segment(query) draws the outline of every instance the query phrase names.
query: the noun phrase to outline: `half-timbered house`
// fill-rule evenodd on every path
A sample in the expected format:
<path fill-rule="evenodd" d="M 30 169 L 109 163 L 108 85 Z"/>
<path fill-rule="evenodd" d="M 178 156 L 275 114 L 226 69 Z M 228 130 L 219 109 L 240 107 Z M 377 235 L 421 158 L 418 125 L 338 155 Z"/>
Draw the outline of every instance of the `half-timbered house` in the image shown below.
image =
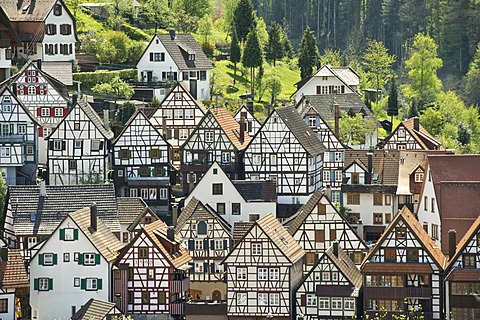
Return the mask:
<path fill-rule="evenodd" d="M 195 99 L 210 100 L 210 70 L 213 69 L 213 65 L 202 50 L 191 34 L 176 34 L 175 30 L 170 30 L 170 34 L 157 34 L 153 37 L 137 64 L 138 76 L 140 82 L 150 83 L 161 81 L 184 81 L 189 91 Z"/>
<path fill-rule="evenodd" d="M 231 225 L 237 221 L 254 221 L 263 216 L 269 213 L 276 214 L 276 201 L 275 184 L 271 181 L 260 181 L 230 180 L 217 162 L 214 162 L 192 191 L 185 200 L 185 204 L 188 205 L 194 197 L 201 201 L 202 203 L 211 207 L 224 219 Z"/>
<path fill-rule="evenodd" d="M 309 272 L 320 256 L 324 252 L 336 242 L 338 242 L 348 256 L 359 266 L 362 262 L 365 254 L 368 250 L 367 246 L 352 227 L 337 210 L 326 196 L 320 191 L 316 191 L 309 200 L 300 208 L 298 212 L 289 219 L 284 222 L 288 231 L 292 236 L 302 247 L 306 252 L 306 256 L 304 268 L 304 273 Z"/>
<path fill-rule="evenodd" d="M 294 289 L 300 282 L 302 278 L 302 268 L 304 251 L 272 214 L 270 214 L 259 219 L 234 247 L 224 260 L 227 271 L 227 315 L 231 320 L 242 319 L 260 319 L 269 315 L 276 319 L 289 320 L 294 310 Z"/>
<path fill-rule="evenodd" d="M 129 243 L 134 236 L 133 232 L 130 232 L 129 229 L 135 222 L 139 216 L 143 216 L 147 210 L 151 212 L 146 203 L 141 198 L 137 197 L 117 197 L 117 204 L 119 221 L 121 230 L 119 240 L 124 243 Z"/>
<path fill-rule="evenodd" d="M 66 86 L 50 76 L 39 68 L 37 63 L 30 61 L 23 66 L 18 73 L 5 81 L 1 85 L 8 85 L 13 93 L 23 104 L 41 125 L 38 129 L 38 162 L 41 164 L 46 164 L 47 152 L 47 146 L 44 138 L 48 136 L 58 124 L 68 113 L 70 102 L 66 95 Z"/>
<path fill-rule="evenodd" d="M 21 102 L 11 91 L 6 85 L 0 91 L 0 106 L 1 110 L 0 117 L 0 139 L 1 143 L 0 150 L 0 171 L 7 185 L 26 184 L 32 184 L 36 181 L 37 171 L 38 152 L 37 147 L 37 132 L 39 125 L 36 119 Z"/>
<path fill-rule="evenodd" d="M 25 315 L 25 313 L 29 308 L 29 280 L 21 254 L 19 249 L 10 249 L 4 247 L 0 249 L 0 318 L 7 320 L 14 320 L 18 319 L 20 315 Z"/>
<path fill-rule="evenodd" d="M 357 232 L 365 241 L 376 241 L 380 236 L 385 228 L 392 220 L 398 209 L 396 194 L 398 178 L 399 156 L 399 151 L 389 152 L 384 152 L 384 150 L 372 150 L 368 151 L 360 150 L 352 150 L 345 153 L 345 165 L 344 174 L 346 183 L 342 184 L 342 205 L 350 209 L 348 212 L 352 223 L 357 225 Z"/>
<path fill-rule="evenodd" d="M 295 314 L 298 320 L 302 315 L 304 320 L 330 319 L 354 319 L 361 315 L 362 305 L 361 300 L 362 278 L 360 271 L 346 253 L 339 245 L 338 242 L 333 242 L 332 246 L 322 253 L 319 259 L 304 278 L 295 292 L 295 299 L 296 301 Z"/>
<path fill-rule="evenodd" d="M 0 82 L 10 78 L 11 74 L 12 60 L 13 55 L 12 48 L 14 46 L 21 46 L 21 41 L 18 36 L 18 35 L 13 26 L 10 22 L 7 15 L 2 7 L 0 7 Z"/>
<path fill-rule="evenodd" d="M 323 163 L 323 155 L 326 150 L 321 141 L 317 139 L 315 134 L 307 125 L 293 107 L 282 107 L 274 110 L 259 130 L 245 151 L 245 179 L 250 180 L 271 180 L 276 182 L 278 203 L 305 203 L 311 194 L 322 187 L 321 175 Z"/>
<path fill-rule="evenodd" d="M 424 181 L 419 198 L 418 207 L 416 213 L 419 221 L 432 238 L 441 249 L 444 255 L 448 255 L 450 251 L 448 237 L 448 231 L 454 228 L 459 236 L 458 241 L 465 233 L 480 214 L 480 198 L 478 195 L 478 190 L 480 186 L 480 155 L 458 155 L 446 154 L 444 155 L 428 155 Z"/>
<path fill-rule="evenodd" d="M 98 216 L 107 226 L 113 232 L 120 238 L 120 229 L 114 186 L 110 184 L 59 186 L 42 186 L 13 186 L 9 187 L 5 201 L 6 209 L 1 221 L 1 227 L 2 237 L 11 248 L 20 248 L 24 260 L 28 262 L 36 245 L 49 237 L 55 229 L 70 212 L 89 206 L 94 202 L 97 203 Z"/>
<path fill-rule="evenodd" d="M 188 244 L 188 250 L 193 260 L 189 275 L 191 283 L 191 291 L 193 299 L 208 300 L 226 300 L 226 288 L 224 267 L 221 263 L 231 249 L 232 240 L 231 231 L 231 225 L 209 206 L 204 204 L 196 198 L 193 198 L 183 210 L 175 227 L 175 232 L 184 242 Z"/>
<path fill-rule="evenodd" d="M 244 131 L 248 133 L 251 138 L 253 138 L 258 131 L 261 125 L 260 123 L 248 109 L 246 105 L 242 105 L 238 110 L 234 116 L 234 118 L 237 122 L 241 123 L 242 120 L 243 122 L 245 127 Z"/>
<path fill-rule="evenodd" d="M 114 300 L 111 293 L 112 282 L 111 271 L 116 258 L 123 245 L 102 221 L 98 217 L 97 205 L 93 205 L 68 214 L 55 229 L 51 235 L 41 246 L 30 262 L 30 302 L 33 319 L 51 319 L 70 318 L 81 308 L 82 304 L 92 298 L 108 301 Z"/>
<path fill-rule="evenodd" d="M 364 312 L 370 317 L 379 314 L 387 313 L 385 319 L 392 319 L 395 314 L 423 315 L 423 319 L 444 319 L 444 309 L 443 296 L 444 292 L 443 279 L 443 272 L 446 266 L 446 258 L 407 207 L 403 207 L 387 228 L 374 247 L 367 256 L 361 268 L 364 287 Z"/>
<path fill-rule="evenodd" d="M 112 145 L 113 161 L 113 178 L 116 190 L 117 196 L 140 197 L 160 216 L 166 217 L 169 211 L 170 205 L 171 188 L 170 181 L 170 173 L 172 169 L 170 151 L 169 145 L 141 110 L 138 110 L 130 119 L 126 124 L 124 129 L 115 140 Z"/>
<path fill-rule="evenodd" d="M 156 129 L 160 131 L 172 148 L 173 161 L 180 162 L 180 158 L 179 147 L 186 141 L 205 115 L 206 111 L 203 105 L 193 97 L 186 86 L 183 81 L 179 81 L 166 96 L 161 103 L 159 108 L 154 112 L 150 119 Z"/>
<path fill-rule="evenodd" d="M 449 230 L 449 241 L 451 245 L 449 254 L 450 258 L 448 266 L 446 270 L 445 285 L 445 303 L 446 314 L 453 319 L 480 319 L 480 248 L 480 215 L 471 226 L 459 242 L 455 250 L 454 244 L 456 243 L 456 234 L 455 230 Z"/>
<path fill-rule="evenodd" d="M 421 125 L 418 117 L 414 117 L 400 123 L 395 130 L 382 141 L 379 143 L 379 147 L 385 149 L 392 150 L 438 150 L 442 149 L 441 143 L 437 140 Z"/>
<path fill-rule="evenodd" d="M 211 164 L 215 161 L 220 164 L 223 170 L 228 175 L 230 179 L 244 179 L 243 160 L 243 152 L 250 141 L 250 136 L 244 132 L 244 126 L 240 126 L 226 108 L 213 108 L 208 111 L 195 129 L 186 141 L 180 148 L 182 156 L 181 170 L 183 174 L 183 190 L 185 194 L 189 193 L 207 171 Z"/>
<path fill-rule="evenodd" d="M 168 228 L 163 221 L 159 220 L 145 226 L 122 251 L 117 260 L 113 278 L 114 283 L 113 290 L 116 304 L 124 312 L 135 316 L 162 315 L 182 316 L 184 312 L 184 304 L 190 288 L 190 281 L 187 274 L 191 257 L 179 238 L 175 236 L 173 227 Z"/>
<path fill-rule="evenodd" d="M 68 114 L 57 126 L 54 132 L 49 135 L 46 139 L 48 143 L 47 163 L 48 177 L 48 184 L 55 185 L 70 185 L 103 182 L 107 180 L 107 175 L 111 165 L 109 155 L 110 144 L 113 137 L 113 132 L 107 128 L 93 108 L 86 102 L 82 101 L 78 101 Z"/>

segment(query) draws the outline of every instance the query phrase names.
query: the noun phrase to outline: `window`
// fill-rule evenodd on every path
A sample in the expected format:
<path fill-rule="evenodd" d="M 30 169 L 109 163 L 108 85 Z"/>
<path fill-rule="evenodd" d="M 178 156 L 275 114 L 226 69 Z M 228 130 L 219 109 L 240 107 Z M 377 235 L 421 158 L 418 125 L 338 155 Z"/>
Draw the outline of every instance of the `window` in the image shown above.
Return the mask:
<path fill-rule="evenodd" d="M 41 108 L 41 116 L 44 117 L 49 117 L 50 115 L 50 108 Z"/>
<path fill-rule="evenodd" d="M 174 118 L 177 119 L 183 119 L 183 110 L 181 109 L 175 109 L 174 112 Z"/>
<path fill-rule="evenodd" d="M 399 128 L 397 134 L 398 132 L 398 137 L 404 138 L 405 136 L 405 129 L 403 128 Z"/>
<path fill-rule="evenodd" d="M 159 193 L 159 198 L 160 200 L 164 200 L 168 198 L 168 189 L 166 188 L 161 188 L 160 190 L 159 188 L 160 195 Z"/>
<path fill-rule="evenodd" d="M 342 181 L 343 175 L 342 171 L 340 170 L 336 170 L 335 173 L 335 181 L 340 182 Z"/>
<path fill-rule="evenodd" d="M 431 212 L 434 213 L 435 213 L 435 198 L 431 198 Z"/>
<path fill-rule="evenodd" d="M 240 210 L 241 206 L 240 203 L 232 203 L 232 214 L 235 215 L 240 215 Z"/>
<path fill-rule="evenodd" d="M 261 165 L 262 159 L 261 155 L 259 154 L 254 154 L 252 157 L 252 164 L 255 165 Z"/>
<path fill-rule="evenodd" d="M 308 123 L 310 127 L 316 127 L 316 116 L 309 116 L 308 119 Z"/>
<path fill-rule="evenodd" d="M 11 112 L 11 104 L 7 103 L 5 104 L 4 104 L 2 109 L 4 113 L 5 112 Z"/>
<path fill-rule="evenodd" d="M 383 194 L 377 194 L 377 193 L 373 195 L 373 205 L 375 205 L 379 206 L 383 205 Z"/>
<path fill-rule="evenodd" d="M 139 247 L 138 250 L 138 258 L 143 258 L 141 259 L 148 258 L 149 254 L 148 252 L 148 248 L 146 247 Z"/>
<path fill-rule="evenodd" d="M 165 53 L 161 52 L 163 53 L 155 52 L 157 53 L 153 53 L 153 61 L 159 62 L 164 61 L 165 61 Z"/>
<path fill-rule="evenodd" d="M 190 109 L 186 109 L 184 110 L 185 114 L 185 119 L 194 119 L 194 110 Z"/>
<path fill-rule="evenodd" d="M 155 188 L 149 188 L 149 197 L 147 197 L 151 200 L 153 200 L 157 199 L 157 189 Z"/>
<path fill-rule="evenodd" d="M 352 173 L 350 174 L 351 176 L 351 184 L 359 184 L 359 173 Z"/>
<path fill-rule="evenodd" d="M 384 261 L 387 262 L 396 262 L 396 249 L 394 248 L 385 248 L 384 251 Z"/>
<path fill-rule="evenodd" d="M 396 239 L 406 239 L 406 227 L 399 227 L 395 228 L 395 231 Z"/>
<path fill-rule="evenodd" d="M 129 193 L 130 197 L 138 197 L 138 190 L 136 189 L 129 189 Z"/>
<path fill-rule="evenodd" d="M 392 221 L 391 213 L 385 213 L 385 223 L 388 224 Z"/>
<path fill-rule="evenodd" d="M 200 79 L 201 81 L 206 80 L 206 71 L 200 71 Z"/>
<path fill-rule="evenodd" d="M 95 254 L 93 253 L 86 253 L 82 255 L 84 256 L 83 257 L 84 261 L 83 260 L 83 265 L 95 265 Z"/>
<path fill-rule="evenodd" d="M 332 191 L 332 197 L 331 201 L 334 203 L 340 203 L 340 199 L 341 195 L 340 191 Z"/>
<path fill-rule="evenodd" d="M 8 299 L 0 299 L 0 313 L 8 313 Z"/>
<path fill-rule="evenodd" d="M 77 167 L 77 161 L 75 160 L 69 160 L 69 169 L 72 170 L 76 169 Z"/>
<path fill-rule="evenodd" d="M 54 265 L 54 255 L 51 253 L 45 253 L 43 256 L 43 265 L 47 266 L 50 265 Z M 40 255 L 39 260 L 41 260 L 41 256 Z"/>
<path fill-rule="evenodd" d="M 258 280 L 268 280 L 268 268 L 259 268 L 258 271 Z"/>
<path fill-rule="evenodd" d="M 247 280 L 247 268 L 237 268 L 237 280 Z"/>
<path fill-rule="evenodd" d="M 214 142 L 214 132 L 212 131 L 206 131 L 205 134 L 205 142 L 210 143 Z"/>
<path fill-rule="evenodd" d="M 360 205 L 360 194 L 358 193 L 347 193 L 347 204 L 356 205 Z"/>
<path fill-rule="evenodd" d="M 173 111 L 170 109 L 165 109 L 163 112 L 163 117 L 166 119 L 172 119 Z"/>
<path fill-rule="evenodd" d="M 129 159 L 129 157 L 130 153 L 128 149 L 121 149 L 120 152 L 120 159 L 123 160 Z"/>
<path fill-rule="evenodd" d="M 71 241 L 75 240 L 75 229 L 71 228 L 65 228 L 64 231 L 64 240 L 67 241 Z"/>
<path fill-rule="evenodd" d="M 54 24 L 46 24 L 45 29 L 46 27 L 46 34 L 49 35 L 55 35 L 56 33 L 56 25 Z"/>
<path fill-rule="evenodd" d="M 56 108 L 54 109 L 55 111 L 55 117 L 63 117 L 63 110 L 64 112 L 63 108 Z"/>
<path fill-rule="evenodd" d="M 34 154 L 34 147 L 31 145 L 27 145 L 26 147 L 26 151 L 27 155 L 31 155 Z"/>
<path fill-rule="evenodd" d="M 155 269 L 153 268 L 148 268 L 147 271 L 147 278 L 148 280 L 152 280 L 155 279 Z"/>
<path fill-rule="evenodd" d="M 100 140 L 92 140 L 91 145 L 91 151 L 99 151 L 100 149 Z"/>
<path fill-rule="evenodd" d="M 223 184 L 221 183 L 213 183 L 212 186 L 212 195 L 222 195 L 223 193 Z"/>
<path fill-rule="evenodd" d="M 142 302 L 142 304 L 150 304 L 150 292 L 142 292 L 141 296 Z"/>
<path fill-rule="evenodd" d="M 10 147 L 1 147 L 0 150 L 0 156 L 3 157 L 9 157 L 10 155 Z"/>
<path fill-rule="evenodd" d="M 157 295 L 158 303 L 161 304 L 165 304 L 166 302 L 166 296 L 165 292 L 158 292 L 158 297 Z"/>
<path fill-rule="evenodd" d="M 150 176 L 150 172 L 148 171 L 150 171 L 148 167 L 140 167 L 139 170 L 139 175 L 142 177 L 146 177 Z"/>
<path fill-rule="evenodd" d="M 207 225 L 205 221 L 199 221 L 197 224 L 197 235 L 207 236 Z"/>
<path fill-rule="evenodd" d="M 222 163 L 226 164 L 230 163 L 231 159 L 231 155 L 230 152 L 222 152 Z"/>
<path fill-rule="evenodd" d="M 280 304 L 279 293 L 270 293 L 269 297 L 270 302 L 270 306 L 278 306 Z"/>
<path fill-rule="evenodd" d="M 217 203 L 217 213 L 223 215 L 225 214 L 225 203 Z"/>
<path fill-rule="evenodd" d="M 439 225 L 433 224 L 432 225 L 432 237 L 434 240 L 438 240 L 439 239 L 438 226 Z"/>
<path fill-rule="evenodd" d="M 247 293 L 237 293 L 237 305 L 247 305 L 248 295 Z"/>
<path fill-rule="evenodd" d="M 36 87 L 34 86 L 28 86 L 28 95 L 36 95 Z M 47 109 L 46 108 L 42 108 L 42 110 L 43 112 L 43 109 Z M 49 113 L 50 115 L 50 112 Z"/>
<path fill-rule="evenodd" d="M 140 190 L 141 194 L 141 198 L 144 199 L 148 199 L 148 188 L 141 188 Z"/>
<path fill-rule="evenodd" d="M 327 297 L 318 297 L 318 305 L 319 309 L 330 309 L 330 299 Z"/>
<path fill-rule="evenodd" d="M 424 173 L 422 171 L 418 171 L 416 172 L 415 173 L 415 178 L 414 176 L 415 182 L 419 183 L 422 182 L 423 182 L 424 177 Z"/>
<path fill-rule="evenodd" d="M 61 16 L 62 14 L 62 5 L 60 4 L 56 4 L 54 7 L 54 15 L 57 16 Z"/>
<path fill-rule="evenodd" d="M 385 205 L 391 205 L 391 195 L 385 195 Z"/>
<path fill-rule="evenodd" d="M 331 298 L 331 306 L 332 304 L 331 308 L 334 309 L 342 309 L 342 298 Z"/>
<path fill-rule="evenodd" d="M 474 254 L 463 254 L 463 267 L 466 268 L 476 268 L 476 255 Z"/>
<path fill-rule="evenodd" d="M 86 287 L 85 289 L 89 291 L 94 291 L 98 290 L 98 279 L 96 278 L 86 278 Z"/>
<path fill-rule="evenodd" d="M 80 149 L 82 146 L 82 140 L 75 140 L 74 143 L 74 148 L 76 149 Z"/>
<path fill-rule="evenodd" d="M 323 181 L 328 182 L 326 181 L 330 181 L 330 171 L 326 170 L 324 170 L 323 173 Z"/>
<path fill-rule="evenodd" d="M 42 291 L 48 291 L 52 289 L 53 289 L 53 279 L 45 278 L 39 278 L 35 280 L 39 281 L 38 282 L 38 285 L 37 290 Z M 34 285 L 35 287 L 35 282 Z"/>
<path fill-rule="evenodd" d="M 60 27 L 60 34 L 63 35 L 70 35 L 72 33 L 71 26 L 72 25 L 66 24 L 61 24 Z"/>
<path fill-rule="evenodd" d="M 316 254 L 313 252 L 307 252 L 306 255 L 306 264 L 309 265 L 313 265 L 315 263 L 316 259 Z"/>
<path fill-rule="evenodd" d="M 315 241 L 318 242 L 324 242 L 325 240 L 325 230 L 315 230 Z"/>
<path fill-rule="evenodd" d="M 322 274 L 322 281 L 330 281 L 330 272 L 328 271 L 323 271 Z"/>
<path fill-rule="evenodd" d="M 424 210 L 427 211 L 428 211 L 428 196 L 425 196 L 424 199 Z"/>
<path fill-rule="evenodd" d="M 309 306 L 317 306 L 317 299 L 316 295 L 312 294 L 307 294 L 306 297 L 306 305 Z"/>
<path fill-rule="evenodd" d="M 179 139 L 184 140 L 188 138 L 188 129 L 179 129 Z"/>
<path fill-rule="evenodd" d="M 280 280 L 279 279 L 279 268 L 270 268 L 269 271 L 269 280 L 276 281 Z"/>
<path fill-rule="evenodd" d="M 277 165 L 277 155 L 275 154 L 270 154 L 270 165 L 275 166 Z"/>
<path fill-rule="evenodd" d="M 373 213 L 373 223 L 376 224 L 383 224 L 383 214 L 381 213 Z"/>
<path fill-rule="evenodd" d="M 258 305 L 261 306 L 268 306 L 268 293 L 258 293 Z"/>
<path fill-rule="evenodd" d="M 150 154 L 152 159 L 159 159 L 160 157 L 160 150 L 157 148 L 152 148 L 151 150 L 151 154 Z"/>
<path fill-rule="evenodd" d="M 354 310 L 355 308 L 355 299 L 353 298 L 344 298 L 344 309 L 347 310 Z"/>
<path fill-rule="evenodd" d="M 53 141 L 53 150 L 58 151 L 63 149 L 63 141 L 58 139 L 57 139 Z"/>
<path fill-rule="evenodd" d="M 251 243 L 252 255 L 262 255 L 262 243 L 258 242 L 253 242 Z"/>
<path fill-rule="evenodd" d="M 406 252 L 406 262 L 418 262 L 419 260 L 418 249 L 407 249 Z"/>

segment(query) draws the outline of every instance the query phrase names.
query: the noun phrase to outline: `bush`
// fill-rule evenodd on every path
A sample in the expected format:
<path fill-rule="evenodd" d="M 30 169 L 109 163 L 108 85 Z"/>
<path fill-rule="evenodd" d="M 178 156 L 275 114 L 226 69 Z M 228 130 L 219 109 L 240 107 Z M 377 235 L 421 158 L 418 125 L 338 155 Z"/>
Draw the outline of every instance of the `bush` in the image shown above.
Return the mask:
<path fill-rule="evenodd" d="M 119 76 L 122 80 L 127 81 L 131 80 L 136 81 L 137 77 L 137 69 L 125 69 L 121 70 L 110 71 L 102 70 L 94 72 L 90 72 L 74 73 L 72 78 L 76 81 L 80 81 L 82 90 L 91 90 L 92 87 L 99 83 L 105 83 L 109 81 L 116 76 Z"/>
<path fill-rule="evenodd" d="M 215 48 L 213 43 L 206 41 L 205 41 L 201 43 L 201 48 L 203 52 L 204 52 L 207 57 L 212 58 L 214 53 Z"/>
<path fill-rule="evenodd" d="M 147 33 L 142 30 L 139 29 L 127 24 L 123 24 L 122 26 L 122 30 L 130 39 L 138 41 L 150 41 L 152 37 Z"/>

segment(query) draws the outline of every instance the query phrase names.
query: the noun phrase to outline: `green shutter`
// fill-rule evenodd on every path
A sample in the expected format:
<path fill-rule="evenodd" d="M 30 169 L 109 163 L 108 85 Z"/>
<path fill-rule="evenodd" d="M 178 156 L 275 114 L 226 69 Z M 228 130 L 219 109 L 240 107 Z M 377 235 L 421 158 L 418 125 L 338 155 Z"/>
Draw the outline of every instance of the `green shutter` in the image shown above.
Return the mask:
<path fill-rule="evenodd" d="M 118 159 L 122 159 L 122 150 L 119 150 L 118 153 Z"/>
<path fill-rule="evenodd" d="M 83 265 L 84 258 L 82 253 L 79 253 L 78 256 L 78 265 Z"/>
<path fill-rule="evenodd" d="M 34 290 L 39 290 L 39 280 L 40 279 L 36 278 L 34 280 Z"/>
<path fill-rule="evenodd" d="M 53 254 L 53 265 L 57 265 L 58 261 L 58 259 L 57 254 Z"/>
<path fill-rule="evenodd" d="M 49 278 L 48 281 L 48 290 L 53 290 L 53 278 Z"/>
<path fill-rule="evenodd" d="M 101 290 L 102 288 L 103 283 L 101 282 L 103 282 L 102 279 L 97 279 L 97 290 Z"/>
<path fill-rule="evenodd" d="M 81 280 L 81 289 L 84 290 L 86 289 L 86 280 L 87 279 L 83 278 Z"/>
<path fill-rule="evenodd" d="M 128 153 L 128 159 L 132 158 L 131 157 L 131 151 L 129 148 Z"/>
<path fill-rule="evenodd" d="M 78 229 L 74 229 L 74 240 L 78 240 Z"/>
<path fill-rule="evenodd" d="M 38 260 L 38 264 L 41 265 L 45 264 L 44 263 L 44 256 L 43 254 L 39 254 Z"/>
<path fill-rule="evenodd" d="M 95 265 L 100 265 L 101 263 L 100 254 L 95 254 Z"/>
<path fill-rule="evenodd" d="M 149 158 L 152 158 L 152 149 L 150 149 L 149 152 Z"/>
<path fill-rule="evenodd" d="M 65 240 L 65 229 L 60 229 L 59 234 L 60 240 Z"/>

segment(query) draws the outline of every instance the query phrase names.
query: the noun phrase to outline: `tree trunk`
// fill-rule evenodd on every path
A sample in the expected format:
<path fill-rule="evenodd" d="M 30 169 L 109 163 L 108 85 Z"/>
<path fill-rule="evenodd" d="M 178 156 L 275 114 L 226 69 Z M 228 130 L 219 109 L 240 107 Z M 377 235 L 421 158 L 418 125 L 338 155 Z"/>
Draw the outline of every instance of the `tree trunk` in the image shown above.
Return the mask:
<path fill-rule="evenodd" d="M 235 87 L 236 83 L 236 73 L 237 69 L 236 64 L 238 63 L 234 62 L 234 73 L 233 84 Z"/>

